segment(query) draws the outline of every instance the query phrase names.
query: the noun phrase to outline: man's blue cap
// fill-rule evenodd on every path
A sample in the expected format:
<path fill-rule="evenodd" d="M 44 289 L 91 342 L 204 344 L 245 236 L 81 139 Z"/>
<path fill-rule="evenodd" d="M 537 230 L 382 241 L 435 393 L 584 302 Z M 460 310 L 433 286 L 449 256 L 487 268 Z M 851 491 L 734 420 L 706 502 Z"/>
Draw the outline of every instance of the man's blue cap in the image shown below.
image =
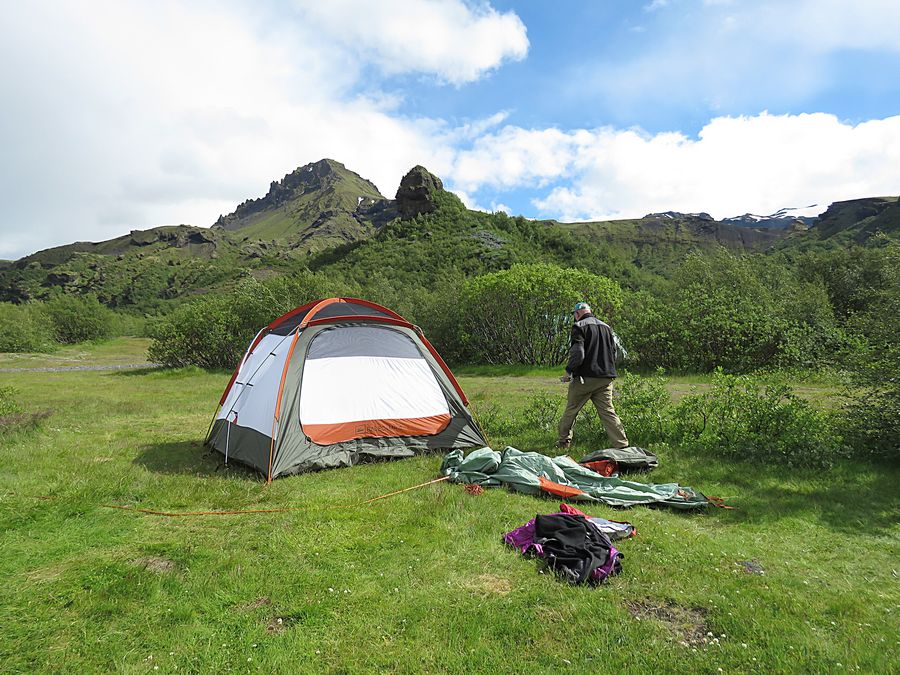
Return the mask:
<path fill-rule="evenodd" d="M 579 310 L 588 309 L 589 305 L 585 302 L 579 302 L 575 304 L 574 311 L 578 312 Z"/>

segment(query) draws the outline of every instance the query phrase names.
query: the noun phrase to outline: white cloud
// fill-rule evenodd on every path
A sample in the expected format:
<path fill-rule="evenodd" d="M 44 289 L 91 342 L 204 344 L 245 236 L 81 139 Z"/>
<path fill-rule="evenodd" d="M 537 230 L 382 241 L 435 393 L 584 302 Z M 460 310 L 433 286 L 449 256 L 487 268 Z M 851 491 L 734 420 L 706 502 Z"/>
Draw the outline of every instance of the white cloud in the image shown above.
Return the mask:
<path fill-rule="evenodd" d="M 468 5 L 459 0 L 406 0 L 402 2 L 375 3 L 368 0 L 295 0 L 295 4 L 305 21 L 322 28 L 357 53 L 365 56 L 388 73 L 395 74 L 416 72 L 431 73 L 450 83 L 461 84 L 476 80 L 506 60 L 519 60 L 525 57 L 529 46 L 525 25 L 514 12 L 500 13 L 488 5 Z"/>
<path fill-rule="evenodd" d="M 462 151 L 457 155 L 451 173 L 453 185 L 464 190 L 473 191 L 485 186 L 497 189 L 508 189 L 522 185 L 537 187 L 546 185 L 549 180 L 560 178 L 568 173 L 580 143 L 589 143 L 592 137 L 590 133 L 582 130 L 566 132 L 554 128 L 535 130 L 528 130 L 513 126 L 506 126 L 496 133 L 479 137 L 468 150 Z"/>
<path fill-rule="evenodd" d="M 452 130 L 439 120 L 405 118 L 396 113 L 396 100 L 370 85 L 364 95 L 356 93 L 368 75 L 358 53 L 343 42 L 350 33 L 332 34 L 327 21 L 286 20 L 278 6 L 205 2 L 191 3 L 97 0 L 92 3 L 37 1 L 5 6 L 0 23 L 0 85 L 4 93 L 0 114 L 0 204 L 0 257 L 16 257 L 37 249 L 78 240 L 99 240 L 169 222 L 207 225 L 248 197 L 264 194 L 270 181 L 309 161 L 331 156 L 374 182 L 385 195 L 392 196 L 404 172 L 419 162 L 442 174 L 452 166 L 452 139 L 472 137 L 501 122 L 505 113 Z M 471 79 L 528 49 L 523 27 L 515 14 L 499 14 L 486 6 L 470 9 L 456 1 L 411 3 L 408 10 L 424 24 L 400 23 L 378 41 L 370 38 L 364 49 L 377 51 L 385 70 L 425 72 L 450 82 Z M 356 11 L 376 34 L 382 21 L 368 3 L 326 2 L 317 12 L 322 19 Z M 402 54 L 392 53 L 387 43 L 404 43 Z M 358 20 L 350 31 L 363 31 Z"/>
<path fill-rule="evenodd" d="M 637 217 L 654 211 L 675 210 L 687 212 L 706 211 L 719 218 L 750 212 L 767 215 L 781 208 L 900 192 L 900 116 L 851 125 L 825 113 L 774 116 L 766 113 L 751 117 L 724 117 L 712 119 L 694 140 L 679 133 L 646 134 L 633 130 L 602 129 L 562 134 L 554 148 L 561 154 L 545 165 L 542 180 L 565 179 L 568 184 L 555 187 L 545 196 L 533 202 L 543 215 L 569 220 Z M 517 130 L 518 145 L 527 147 L 529 137 L 539 138 L 542 132 Z M 526 184 L 538 170 L 533 167 L 519 177 Z"/>

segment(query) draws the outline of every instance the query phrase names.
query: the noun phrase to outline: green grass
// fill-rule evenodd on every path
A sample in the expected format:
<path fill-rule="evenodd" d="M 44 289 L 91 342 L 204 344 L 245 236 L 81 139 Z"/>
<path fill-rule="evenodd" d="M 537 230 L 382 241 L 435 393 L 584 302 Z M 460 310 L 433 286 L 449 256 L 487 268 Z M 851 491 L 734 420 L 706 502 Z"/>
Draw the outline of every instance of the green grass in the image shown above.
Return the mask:
<path fill-rule="evenodd" d="M 147 362 L 146 350 L 150 342 L 148 338 L 120 337 L 97 343 L 84 343 L 62 346 L 50 354 L 18 353 L 0 353 L 0 368 L 63 368 L 77 366 L 105 366 L 138 364 Z"/>
<path fill-rule="evenodd" d="M 474 400 L 491 400 L 492 404 L 502 408 L 504 401 L 510 400 L 505 394 L 510 390 L 517 395 L 510 399 L 518 403 L 518 396 L 523 395 L 527 396 L 543 392 L 555 392 L 565 397 L 565 386 L 557 379 L 563 374 L 564 366 L 548 367 L 513 365 L 465 365 L 452 367 L 457 376 L 477 383 L 477 394 Z M 846 383 L 838 375 L 826 373 L 802 373 L 792 373 L 788 379 L 797 395 L 822 408 L 831 409 L 840 405 Z M 686 395 L 709 391 L 713 378 L 712 374 L 666 374 L 666 388 L 673 402 L 677 402 Z"/>
<path fill-rule="evenodd" d="M 639 507 L 625 511 L 591 505 L 589 513 L 636 523 L 639 536 L 623 543 L 624 573 L 599 588 L 569 588 L 502 546 L 500 536 L 538 513 L 552 512 L 557 502 L 494 489 L 472 497 L 459 486 L 441 483 L 364 506 L 357 502 L 434 478 L 441 458 L 434 455 L 280 479 L 267 486 L 253 474 L 206 455 L 200 442 L 228 376 L 189 369 L 178 371 L 29 373 L 0 374 L 0 386 L 15 385 L 28 409 L 55 411 L 37 430 L 0 436 L 0 631 L 0 662 L 4 671 L 207 672 L 513 671 L 630 672 L 840 671 L 889 672 L 900 662 L 898 573 L 898 469 L 846 463 L 827 473 L 791 473 L 777 466 L 731 463 L 660 447 L 661 467 L 651 475 L 658 482 L 674 480 L 728 500 L 737 510 L 688 514 Z M 532 390 L 565 391 L 544 374 L 480 375 L 460 378 L 476 407 L 491 404 L 520 409 Z M 163 518 L 102 508 L 104 503 L 173 510 L 298 508 L 292 513 L 229 517 Z M 554 434 L 523 429 L 498 440 L 525 449 L 546 449 Z M 679 644 L 688 636 L 709 632 L 721 640 L 713 646 Z M 739 561 L 758 561 L 765 574 L 748 574 Z"/>

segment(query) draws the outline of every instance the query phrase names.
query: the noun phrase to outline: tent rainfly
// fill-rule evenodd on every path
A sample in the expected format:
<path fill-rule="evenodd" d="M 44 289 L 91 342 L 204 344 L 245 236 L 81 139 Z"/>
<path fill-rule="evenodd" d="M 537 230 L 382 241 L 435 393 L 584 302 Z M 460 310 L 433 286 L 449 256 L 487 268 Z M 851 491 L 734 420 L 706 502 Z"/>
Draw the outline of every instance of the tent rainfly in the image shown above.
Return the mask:
<path fill-rule="evenodd" d="M 206 440 L 207 444 L 224 454 L 226 463 L 233 459 L 257 469 L 269 479 L 305 471 L 353 465 L 363 459 L 378 457 L 409 457 L 422 450 L 444 450 L 486 446 L 485 438 L 467 409 L 468 401 L 449 368 L 419 329 L 391 310 L 368 301 L 350 298 L 332 298 L 305 304 L 276 319 L 257 334 L 226 387 Z"/>

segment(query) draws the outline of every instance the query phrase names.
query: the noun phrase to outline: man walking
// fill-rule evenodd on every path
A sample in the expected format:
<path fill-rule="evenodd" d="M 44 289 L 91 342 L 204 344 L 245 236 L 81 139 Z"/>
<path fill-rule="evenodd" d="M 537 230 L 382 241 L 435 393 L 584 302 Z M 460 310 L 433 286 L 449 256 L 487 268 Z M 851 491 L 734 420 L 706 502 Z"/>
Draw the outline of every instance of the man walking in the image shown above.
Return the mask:
<path fill-rule="evenodd" d="M 617 376 L 615 362 L 618 348 L 616 338 L 610 326 L 595 318 L 588 303 L 580 302 L 575 305 L 569 360 L 566 367 L 566 374 L 559 379 L 569 383 L 567 405 L 559 425 L 558 447 L 567 449 L 571 446 L 574 424 L 577 416 L 588 400 L 592 401 L 605 429 L 612 448 L 626 448 L 629 444 L 623 426 L 613 407 L 612 401 L 613 381 Z"/>

